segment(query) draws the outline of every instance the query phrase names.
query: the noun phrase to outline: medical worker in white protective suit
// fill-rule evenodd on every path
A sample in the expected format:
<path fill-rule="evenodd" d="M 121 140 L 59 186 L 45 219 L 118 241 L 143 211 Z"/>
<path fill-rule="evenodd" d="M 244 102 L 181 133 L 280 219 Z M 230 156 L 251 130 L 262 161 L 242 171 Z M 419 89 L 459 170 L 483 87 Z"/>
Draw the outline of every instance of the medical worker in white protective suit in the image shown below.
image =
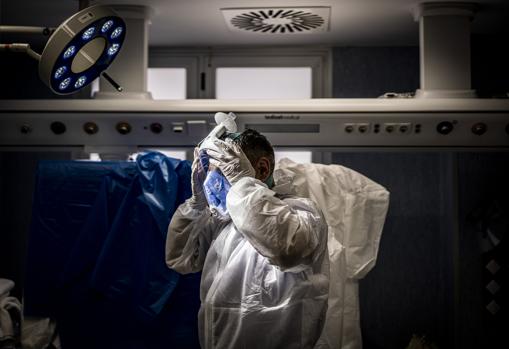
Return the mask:
<path fill-rule="evenodd" d="M 201 287 L 201 308 L 199 312 L 199 333 L 202 348 L 313 348 L 321 334 L 326 315 L 329 287 L 329 263 L 327 255 L 327 225 L 321 212 L 311 200 L 290 195 L 287 190 L 290 186 L 283 183 L 273 186 L 274 152 L 266 138 L 252 129 L 224 140 L 214 139 L 205 151 L 195 151 L 192 179 L 193 196 L 178 208 L 169 225 L 166 250 L 166 262 L 169 267 L 181 273 L 202 272 Z"/>

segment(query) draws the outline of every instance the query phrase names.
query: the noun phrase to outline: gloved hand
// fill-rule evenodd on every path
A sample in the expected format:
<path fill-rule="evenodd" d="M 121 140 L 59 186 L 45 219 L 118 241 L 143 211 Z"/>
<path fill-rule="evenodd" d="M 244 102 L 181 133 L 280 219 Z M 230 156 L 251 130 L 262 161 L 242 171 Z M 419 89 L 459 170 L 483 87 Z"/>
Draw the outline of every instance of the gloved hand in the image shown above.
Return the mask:
<path fill-rule="evenodd" d="M 216 139 L 212 142 L 214 147 L 207 148 L 206 151 L 209 156 L 209 163 L 219 169 L 227 179 L 231 185 L 232 185 L 242 178 L 247 176 L 250 177 L 255 177 L 256 173 L 249 160 L 239 146 L 233 143 Z"/>
<path fill-rule="evenodd" d="M 199 153 L 199 149 L 195 147 L 194 152 L 194 159 L 192 165 L 191 187 L 192 191 L 192 196 L 190 200 L 191 205 L 196 209 L 204 209 L 207 205 L 207 201 L 204 193 L 203 186 L 204 181 L 206 177 L 206 174 L 200 162 Z"/>

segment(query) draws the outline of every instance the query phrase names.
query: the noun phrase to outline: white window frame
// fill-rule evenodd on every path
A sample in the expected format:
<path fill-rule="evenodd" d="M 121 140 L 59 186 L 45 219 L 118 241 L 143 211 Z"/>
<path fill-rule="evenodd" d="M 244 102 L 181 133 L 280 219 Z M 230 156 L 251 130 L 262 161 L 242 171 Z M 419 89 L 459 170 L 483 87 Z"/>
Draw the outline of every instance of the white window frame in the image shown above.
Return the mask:
<path fill-rule="evenodd" d="M 200 76 L 201 66 L 200 57 L 190 54 L 179 54 L 167 49 L 158 49 L 154 50 L 151 50 L 149 56 L 149 68 L 186 68 L 186 99 L 192 99 L 201 98 L 199 85 L 200 81 Z"/>
<path fill-rule="evenodd" d="M 188 98 L 187 83 L 187 72 L 186 68 L 177 68 L 173 67 L 169 68 L 161 68 L 151 67 L 147 69 L 147 88 L 154 100 L 180 100 Z M 178 80 L 178 84 L 176 83 L 171 78 Z M 180 80 L 183 76 L 184 79 Z"/>
<path fill-rule="evenodd" d="M 312 98 L 330 98 L 332 94 L 332 50 L 328 47 L 280 48 L 258 47 L 260 48 L 212 48 L 208 49 L 192 48 L 150 48 L 149 53 L 149 68 L 186 68 L 187 74 L 187 99 L 204 98 L 215 99 L 216 73 L 216 68 L 243 67 L 312 67 Z"/>

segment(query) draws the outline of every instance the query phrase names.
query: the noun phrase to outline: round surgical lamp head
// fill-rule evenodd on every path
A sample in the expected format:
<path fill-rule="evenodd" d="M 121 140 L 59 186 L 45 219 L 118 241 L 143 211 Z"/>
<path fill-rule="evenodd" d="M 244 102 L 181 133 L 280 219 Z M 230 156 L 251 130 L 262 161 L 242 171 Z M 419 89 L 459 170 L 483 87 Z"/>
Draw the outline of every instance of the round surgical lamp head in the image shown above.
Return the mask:
<path fill-rule="evenodd" d="M 42 80 L 54 92 L 62 95 L 74 93 L 86 86 L 98 77 L 113 61 L 119 53 L 126 35 L 126 23 L 110 7 L 102 5 L 96 5 L 80 11 L 61 24 L 49 39 L 44 49 L 39 62 L 39 75 Z"/>

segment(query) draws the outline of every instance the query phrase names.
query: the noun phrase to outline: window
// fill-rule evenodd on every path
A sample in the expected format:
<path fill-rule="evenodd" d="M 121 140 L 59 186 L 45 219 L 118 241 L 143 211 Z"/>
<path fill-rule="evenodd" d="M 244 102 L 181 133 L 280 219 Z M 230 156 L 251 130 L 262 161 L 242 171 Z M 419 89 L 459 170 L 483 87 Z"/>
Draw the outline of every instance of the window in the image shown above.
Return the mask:
<path fill-rule="evenodd" d="M 148 70 L 147 79 L 148 91 L 152 93 L 152 97 L 156 100 L 173 99 L 186 99 L 186 68 L 149 68 Z"/>
<path fill-rule="evenodd" d="M 90 158 L 88 158 L 92 161 L 101 161 L 100 155 L 97 153 L 90 153 Z"/>
<path fill-rule="evenodd" d="M 331 96 L 332 89 L 331 78 L 331 48 L 320 47 L 294 48 L 278 47 L 280 48 L 244 48 L 240 49 L 220 48 L 152 48 L 149 52 L 149 69 L 160 68 L 186 68 L 186 98 L 253 99 L 283 99 L 326 98 Z"/>
<path fill-rule="evenodd" d="M 93 99 L 95 92 L 99 92 L 99 78 L 97 78 L 92 82 L 91 87 L 91 95 L 90 95 Z"/>
<path fill-rule="evenodd" d="M 150 91 L 154 100 L 175 99 L 186 99 L 187 95 L 187 72 L 185 68 L 148 68 L 147 75 L 147 86 L 149 93 Z M 91 84 L 91 97 L 93 97 L 94 93 L 99 90 L 99 77 Z"/>
<path fill-rule="evenodd" d="M 293 161 L 297 163 L 312 163 L 312 152 L 310 151 L 285 151 L 275 150 L 275 161 L 277 165 L 278 161 L 284 158 L 288 158 Z"/>
<path fill-rule="evenodd" d="M 240 67 L 230 68 L 216 68 L 216 99 L 306 99 L 312 97 L 312 71 L 311 67 Z"/>

